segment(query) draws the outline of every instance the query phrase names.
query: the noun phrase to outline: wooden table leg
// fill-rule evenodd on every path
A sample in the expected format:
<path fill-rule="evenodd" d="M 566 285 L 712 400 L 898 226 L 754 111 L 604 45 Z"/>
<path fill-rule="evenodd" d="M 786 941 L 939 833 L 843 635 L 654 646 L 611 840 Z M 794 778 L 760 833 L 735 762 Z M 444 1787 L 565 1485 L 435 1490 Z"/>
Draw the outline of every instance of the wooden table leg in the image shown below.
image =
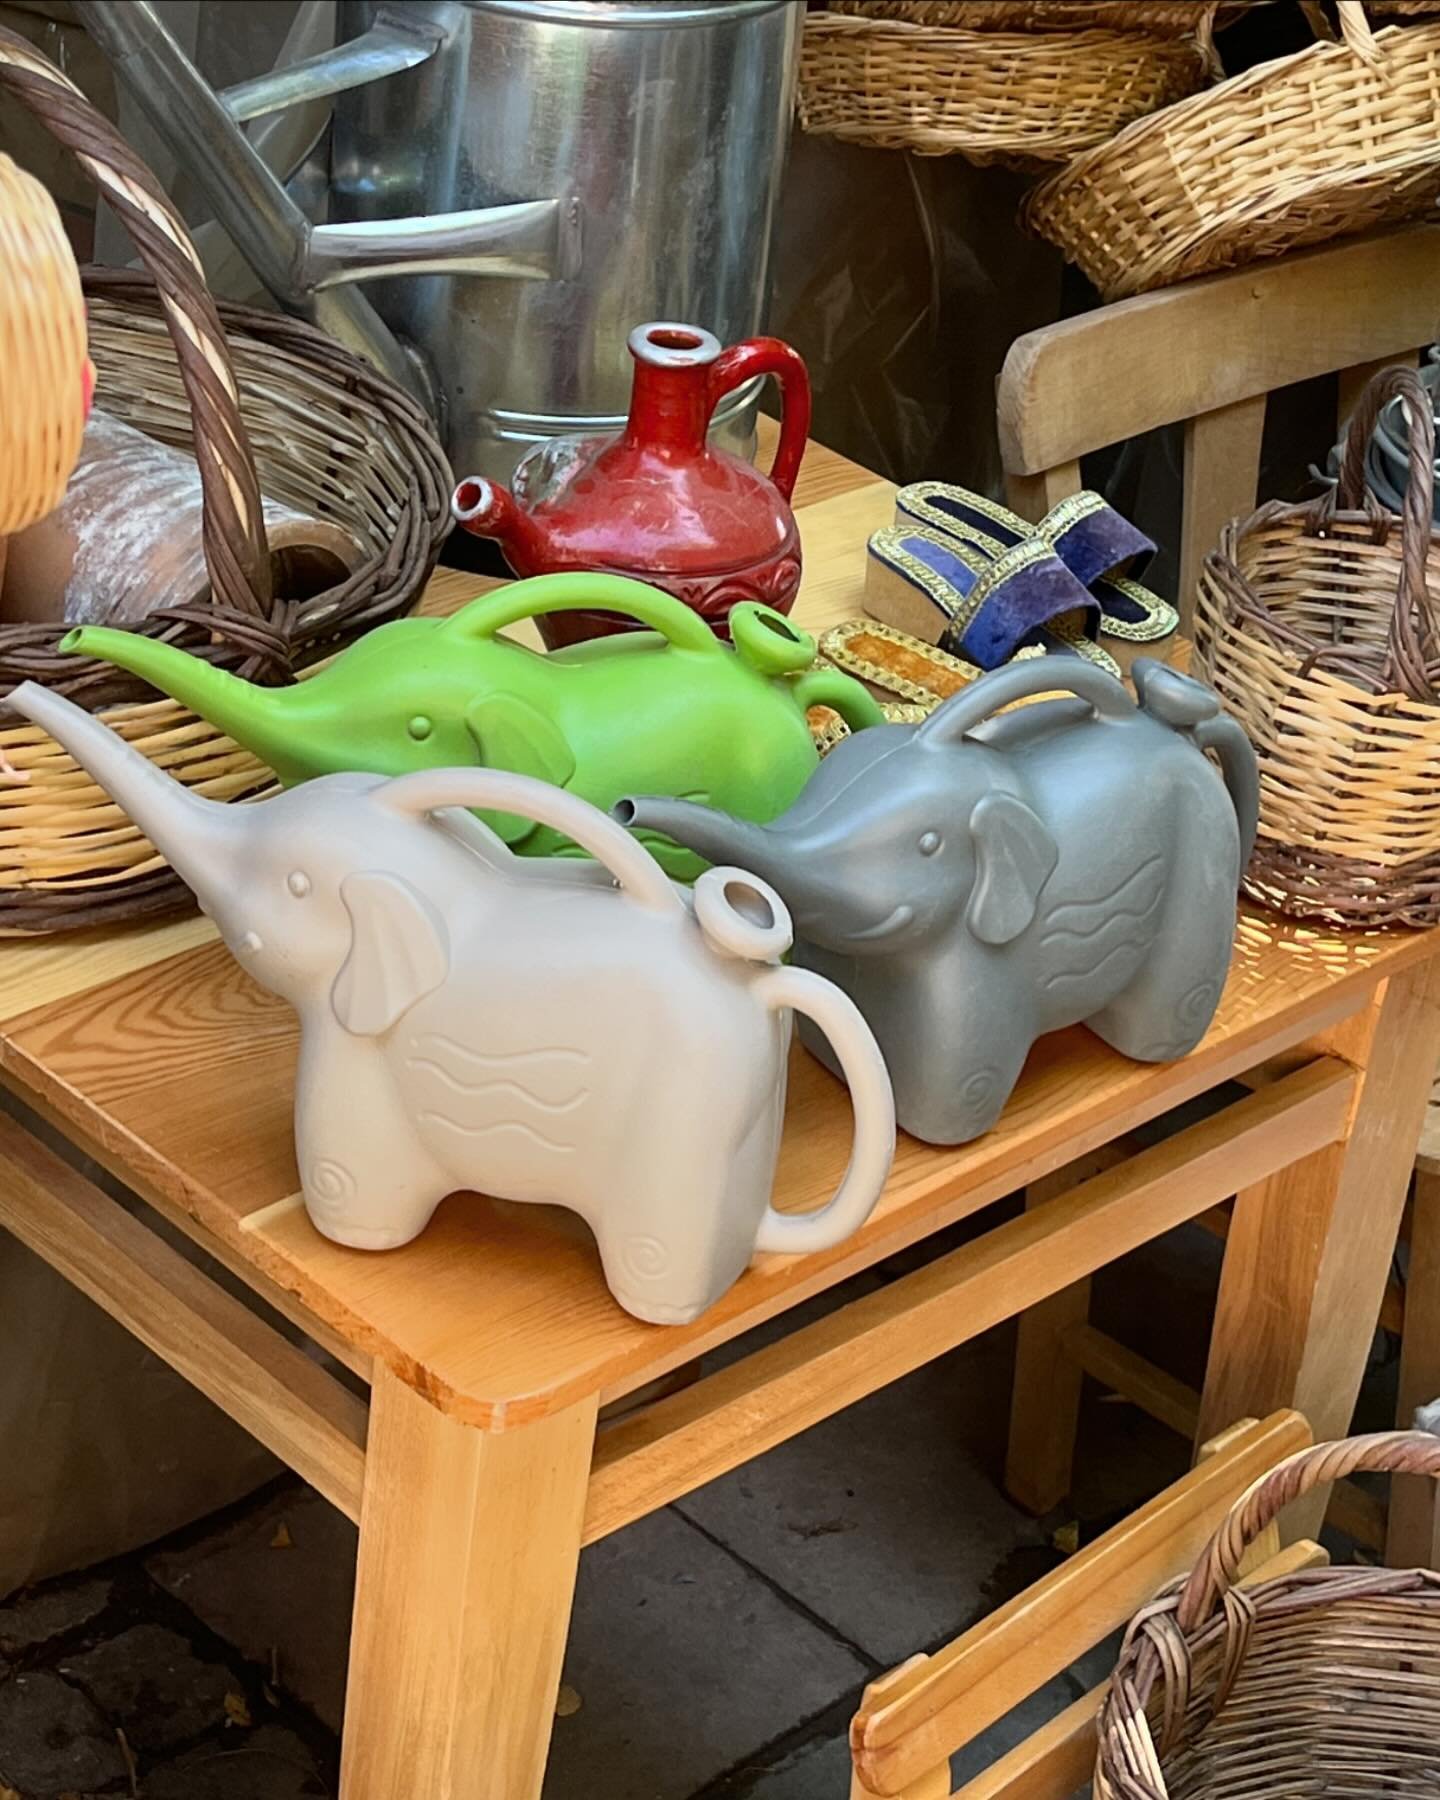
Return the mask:
<path fill-rule="evenodd" d="M 541 1790 L 572 1602 L 597 1411 L 594 1398 L 536 1424 L 500 1433 L 483 1432 L 450 1420 L 386 1370 L 377 1367 L 373 1388 L 342 1760 L 340 1800 L 536 1800 Z"/>
<path fill-rule="evenodd" d="M 1241 1416 L 1265 1416 L 1280 1407 L 1295 1407 L 1309 1420 L 1318 1441 L 1347 1435 L 1382 1302 L 1440 1045 L 1440 983 L 1433 964 L 1426 964 L 1385 982 L 1365 1014 L 1340 1026 L 1324 1046 L 1352 1062 L 1361 1073 L 1349 1135 L 1238 1195 L 1226 1248 L 1198 1432 L 1201 1442 Z M 1317 1535 L 1327 1495 L 1322 1491 L 1291 1509 L 1285 1520 L 1286 1538 Z"/>
<path fill-rule="evenodd" d="M 1083 1378 L 1080 1365 L 1064 1346 L 1065 1331 L 1088 1320 L 1091 1286 L 1088 1276 L 1027 1309 L 1019 1320 L 1004 1487 L 1015 1502 L 1038 1517 L 1055 1507 L 1070 1491 Z M 1027 1211 L 1125 1159 L 1122 1144 L 1106 1146 L 1028 1185 L 1025 1200 Z"/>
<path fill-rule="evenodd" d="M 1440 1176 L 1430 1167 L 1416 1171 L 1400 1363 L 1397 1423 L 1407 1429 L 1417 1408 L 1440 1398 Z M 1412 1476 L 1392 1478 L 1386 1544 L 1386 1565 L 1397 1568 L 1440 1567 L 1440 1489 L 1434 1481 Z"/>

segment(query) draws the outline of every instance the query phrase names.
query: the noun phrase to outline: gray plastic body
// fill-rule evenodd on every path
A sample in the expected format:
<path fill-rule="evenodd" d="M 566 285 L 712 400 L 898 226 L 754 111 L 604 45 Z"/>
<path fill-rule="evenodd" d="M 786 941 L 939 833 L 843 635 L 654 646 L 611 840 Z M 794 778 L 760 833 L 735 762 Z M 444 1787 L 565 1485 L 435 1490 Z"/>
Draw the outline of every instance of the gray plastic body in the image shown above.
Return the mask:
<path fill-rule="evenodd" d="M 900 1125 L 927 1142 L 967 1142 L 995 1124 L 1037 1036 L 1082 1021 L 1116 1049 L 1143 1061 L 1183 1057 L 1202 1037 L 1218 1004 L 1232 953 L 1238 880 L 1254 842 L 1259 785 L 1253 748 L 1208 689 L 1151 660 L 1135 664 L 1140 706 L 1104 671 L 1049 659 L 1013 664 L 969 685 L 918 726 L 878 726 L 844 740 L 824 761 L 797 803 L 769 825 L 754 825 L 674 800 L 630 799 L 616 809 L 621 822 L 661 830 L 708 858 L 741 863 L 777 888 L 794 917 L 797 962 L 828 977 L 854 998 L 876 1033 L 891 1073 Z M 802 1039 L 832 1069 L 834 1055 L 803 1026 Z M 1039 699 L 1065 688 L 1075 697 Z"/>

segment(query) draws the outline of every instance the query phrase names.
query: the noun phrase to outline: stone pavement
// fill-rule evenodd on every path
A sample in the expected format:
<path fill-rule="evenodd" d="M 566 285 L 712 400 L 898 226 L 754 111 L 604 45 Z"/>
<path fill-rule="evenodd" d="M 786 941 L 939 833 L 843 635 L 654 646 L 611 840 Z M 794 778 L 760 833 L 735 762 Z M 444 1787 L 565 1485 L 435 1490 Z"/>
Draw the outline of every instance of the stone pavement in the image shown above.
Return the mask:
<path fill-rule="evenodd" d="M 1052 1520 L 1035 1522 L 1011 1507 L 999 1489 L 1014 1331 L 1003 1327 L 584 1553 L 545 1800 L 846 1800 L 846 1727 L 864 1681 L 917 1650 L 932 1648 L 1057 1563 Z M 20 1595 L 0 1609 L 0 1800 L 298 1800 L 334 1794 L 355 1544 L 354 1527 L 300 1484 L 287 1479 L 237 1507 L 130 1559 Z M 1097 1280 L 1097 1314 L 1137 1344 L 1161 1331 L 1169 1367 L 1193 1382 L 1203 1367 L 1204 1327 L 1219 1258 L 1215 1241 L 1188 1227 Z M 1126 1405 L 1088 1396 L 1073 1511 L 1094 1532 L 1181 1472 L 1183 1446 Z M 1104 1674 L 1105 1651 L 1063 1676 L 956 1762 L 969 1775 Z M 1148 1306 L 1162 1264 L 1167 1302 L 1163 1321 Z"/>

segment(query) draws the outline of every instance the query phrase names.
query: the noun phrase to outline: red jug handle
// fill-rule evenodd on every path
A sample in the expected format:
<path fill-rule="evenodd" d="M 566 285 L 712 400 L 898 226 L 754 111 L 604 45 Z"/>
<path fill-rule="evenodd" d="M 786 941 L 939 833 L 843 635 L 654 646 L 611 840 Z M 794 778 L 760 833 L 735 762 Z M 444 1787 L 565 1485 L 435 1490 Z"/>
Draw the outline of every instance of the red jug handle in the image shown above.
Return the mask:
<path fill-rule="evenodd" d="M 776 337 L 761 337 L 744 341 L 724 350 L 709 369 L 708 417 L 726 394 L 755 377 L 772 374 L 780 384 L 782 411 L 779 441 L 769 477 L 787 502 L 791 497 L 809 435 L 811 418 L 811 392 L 806 365 L 798 352 Z"/>

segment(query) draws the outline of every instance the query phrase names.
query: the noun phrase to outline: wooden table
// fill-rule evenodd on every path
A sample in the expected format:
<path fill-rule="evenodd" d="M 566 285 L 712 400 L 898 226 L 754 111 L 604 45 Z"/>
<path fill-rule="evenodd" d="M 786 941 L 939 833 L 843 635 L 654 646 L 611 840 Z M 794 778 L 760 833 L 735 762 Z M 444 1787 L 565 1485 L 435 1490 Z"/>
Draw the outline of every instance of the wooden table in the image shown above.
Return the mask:
<path fill-rule="evenodd" d="M 764 1255 L 720 1303 L 687 1328 L 647 1327 L 609 1298 L 591 1242 L 565 1215 L 454 1196 L 416 1244 L 380 1256 L 342 1249 L 311 1229 L 300 1200 L 290 1132 L 296 1025 L 286 1007 L 251 985 L 203 920 L 0 946 L 0 1079 L 368 1384 L 368 1405 L 13 1122 L 0 1121 L 0 1221 L 123 1322 L 361 1525 L 360 1558 L 342 1779 L 345 1800 L 531 1800 L 541 1785 L 579 1549 L 774 1445 L 1239 1190 L 1200 1430 L 1293 1403 L 1325 1434 L 1345 1428 L 1375 1321 L 1440 1037 L 1435 934 L 1340 938 L 1245 915 L 1220 1016 L 1199 1050 L 1171 1067 L 1130 1063 L 1078 1028 L 1039 1044 L 999 1127 L 978 1143 L 945 1152 L 902 1138 L 887 1191 L 866 1228 L 835 1250 L 798 1259 Z M 597 1410 L 854 1273 L 1100 1148 L 1181 1102 L 1249 1076 L 1205 1117 L 937 1259 L 598 1432 Z M 808 570 L 799 617 L 819 625 L 859 611 L 865 534 L 889 514 L 891 489 L 835 456 L 815 451 L 798 492 Z M 833 1079 L 797 1050 L 776 1203 L 804 1210 L 831 1190 L 849 1144 L 849 1107 Z M 444 606 L 476 589 L 473 577 L 441 576 L 431 598 Z"/>

